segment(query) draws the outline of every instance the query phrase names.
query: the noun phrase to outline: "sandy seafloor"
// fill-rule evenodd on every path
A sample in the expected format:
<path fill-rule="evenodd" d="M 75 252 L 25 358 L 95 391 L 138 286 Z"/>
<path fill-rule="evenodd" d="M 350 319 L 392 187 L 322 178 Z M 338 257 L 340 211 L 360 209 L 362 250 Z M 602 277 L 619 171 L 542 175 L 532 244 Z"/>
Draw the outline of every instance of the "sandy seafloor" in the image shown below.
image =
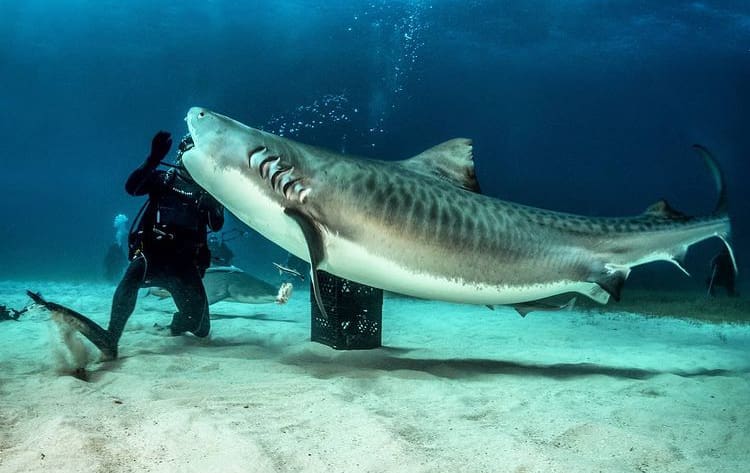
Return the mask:
<path fill-rule="evenodd" d="M 299 472 L 574 472 L 750 472 L 750 325 L 713 324 L 628 314 L 579 312 L 533 313 L 523 319 L 512 311 L 398 298 L 385 299 L 383 349 L 343 353 L 309 341 L 309 295 L 298 289 L 287 306 L 216 303 L 210 340 L 167 336 L 153 327 L 154 323 L 169 324 L 173 302 L 142 297 L 121 341 L 119 361 L 100 363 L 92 346 L 89 383 L 69 376 L 70 355 L 47 311 L 35 310 L 23 315 L 20 322 L 0 322 L 0 472 Z M 1 302 L 17 308 L 29 302 L 23 292 L 28 287 L 106 324 L 114 286 L 102 285 L 0 281 Z"/>

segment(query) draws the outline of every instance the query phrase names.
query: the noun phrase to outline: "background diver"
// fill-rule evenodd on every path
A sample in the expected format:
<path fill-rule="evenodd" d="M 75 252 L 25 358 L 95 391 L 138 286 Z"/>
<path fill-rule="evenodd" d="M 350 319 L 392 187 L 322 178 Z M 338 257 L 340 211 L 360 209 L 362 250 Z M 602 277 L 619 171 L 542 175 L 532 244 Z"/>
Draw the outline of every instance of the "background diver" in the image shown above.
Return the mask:
<path fill-rule="evenodd" d="M 711 297 L 716 295 L 716 288 L 722 286 L 727 289 L 727 294 L 731 297 L 735 297 L 740 296 L 735 287 L 736 279 L 736 274 L 732 258 L 727 248 L 725 246 L 721 251 L 712 258 L 710 266 L 711 270 L 711 275 L 706 280 L 706 284 L 708 288 L 708 293 Z"/>
<path fill-rule="evenodd" d="M 210 266 L 220 267 L 231 266 L 234 256 L 233 252 L 226 243 L 225 235 L 222 233 L 212 233 L 208 235 L 207 245 L 210 251 Z"/>
<path fill-rule="evenodd" d="M 127 241 L 128 229 L 128 218 L 123 214 L 117 214 L 114 219 L 113 226 L 115 230 L 115 237 L 113 242 L 109 245 L 103 262 L 105 279 L 110 282 L 114 282 L 120 279 L 128 263 L 128 245 Z"/>

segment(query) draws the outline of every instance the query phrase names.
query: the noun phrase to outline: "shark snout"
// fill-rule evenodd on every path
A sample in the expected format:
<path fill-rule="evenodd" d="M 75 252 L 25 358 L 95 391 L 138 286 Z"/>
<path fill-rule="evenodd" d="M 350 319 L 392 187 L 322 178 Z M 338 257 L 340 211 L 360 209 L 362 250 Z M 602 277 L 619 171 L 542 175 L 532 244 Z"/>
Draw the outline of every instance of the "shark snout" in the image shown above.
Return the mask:
<path fill-rule="evenodd" d="M 193 107 L 189 109 L 189 110 L 185 118 L 185 120 L 189 128 L 194 127 L 198 121 L 203 120 L 207 115 L 207 110 L 203 108 L 199 107 Z"/>
<path fill-rule="evenodd" d="M 197 145 L 204 136 L 206 131 L 211 130 L 210 122 L 215 121 L 212 113 L 207 109 L 200 107 L 191 107 L 189 110 L 185 118 L 190 134 Z"/>

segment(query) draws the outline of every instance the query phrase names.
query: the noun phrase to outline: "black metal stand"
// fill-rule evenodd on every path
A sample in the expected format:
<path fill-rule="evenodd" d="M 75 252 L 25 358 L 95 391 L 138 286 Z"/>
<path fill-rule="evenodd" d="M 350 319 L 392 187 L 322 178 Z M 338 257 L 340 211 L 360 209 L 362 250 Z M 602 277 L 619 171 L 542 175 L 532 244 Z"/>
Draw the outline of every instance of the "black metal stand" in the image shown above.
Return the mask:
<path fill-rule="evenodd" d="M 314 299 L 312 288 L 310 292 L 311 306 L 311 340 L 331 347 L 338 350 L 352 350 L 377 348 L 381 346 L 383 290 L 378 289 L 340 278 L 319 270 L 318 275 L 322 300 L 329 319 L 323 317 Z"/>

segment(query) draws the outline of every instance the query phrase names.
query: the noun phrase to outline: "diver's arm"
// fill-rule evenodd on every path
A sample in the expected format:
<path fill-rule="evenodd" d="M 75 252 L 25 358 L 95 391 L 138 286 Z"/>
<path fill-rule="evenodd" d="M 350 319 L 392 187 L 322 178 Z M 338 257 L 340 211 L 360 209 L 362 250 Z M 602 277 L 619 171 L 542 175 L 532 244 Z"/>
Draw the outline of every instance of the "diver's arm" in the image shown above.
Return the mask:
<path fill-rule="evenodd" d="M 158 175 L 156 169 L 171 148 L 172 142 L 170 133 L 164 131 L 160 131 L 152 138 L 151 152 L 142 165 L 130 174 L 125 186 L 126 192 L 131 195 L 143 195 L 149 192 Z"/>
<path fill-rule="evenodd" d="M 147 160 L 144 163 L 131 173 L 126 182 L 125 189 L 128 194 L 135 196 L 143 195 L 149 193 L 153 186 L 152 184 L 158 180 L 158 173 L 156 170 L 156 166 L 149 164 Z"/>
<path fill-rule="evenodd" d="M 208 212 L 208 223 L 211 230 L 215 232 L 221 230 L 224 224 L 224 207 L 217 203 L 217 206 Z"/>

